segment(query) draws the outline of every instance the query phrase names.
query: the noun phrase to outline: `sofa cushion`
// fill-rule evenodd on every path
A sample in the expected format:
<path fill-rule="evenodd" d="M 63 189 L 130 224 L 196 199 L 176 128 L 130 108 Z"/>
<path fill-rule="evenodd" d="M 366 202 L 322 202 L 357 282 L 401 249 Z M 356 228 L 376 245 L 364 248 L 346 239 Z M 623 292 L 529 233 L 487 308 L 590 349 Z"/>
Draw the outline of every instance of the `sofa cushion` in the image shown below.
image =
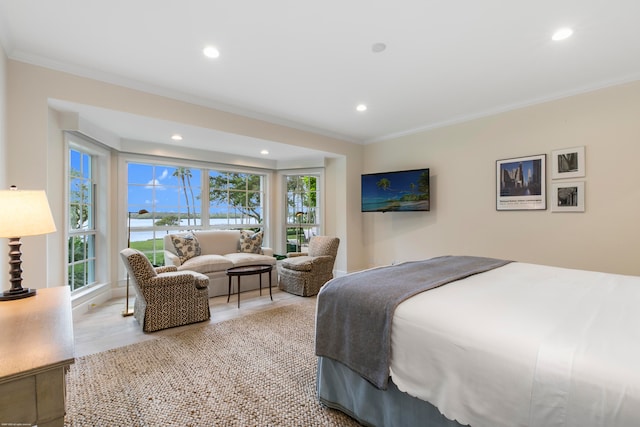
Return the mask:
<path fill-rule="evenodd" d="M 239 230 L 196 230 L 193 234 L 197 237 L 200 244 L 202 254 L 214 254 L 221 255 L 232 252 L 237 252 L 239 248 L 239 242 L 240 234 Z"/>
<path fill-rule="evenodd" d="M 201 255 L 201 249 L 197 238 L 191 233 L 177 235 L 175 234 L 171 235 L 171 240 L 173 244 L 181 263 L 183 263 L 192 258 Z"/>
<path fill-rule="evenodd" d="M 240 230 L 240 252 L 245 253 L 249 253 L 262 254 L 262 249 L 261 249 L 263 238 L 263 231 L 255 232 L 248 230 Z"/>
<path fill-rule="evenodd" d="M 233 262 L 236 267 L 249 265 L 266 264 L 275 265 L 277 260 L 273 257 L 265 255 L 260 254 L 242 253 L 230 253 L 225 255 L 226 258 Z"/>
<path fill-rule="evenodd" d="M 287 258 L 281 261 L 283 267 L 291 270 L 302 271 L 311 271 L 313 264 L 313 257 L 307 256 L 295 256 L 297 257 Z"/>
<path fill-rule="evenodd" d="M 200 255 L 200 256 L 189 259 L 180 266 L 177 270 L 189 270 L 205 274 L 219 271 L 223 271 L 234 266 L 234 263 L 228 258 L 221 255 Z"/>

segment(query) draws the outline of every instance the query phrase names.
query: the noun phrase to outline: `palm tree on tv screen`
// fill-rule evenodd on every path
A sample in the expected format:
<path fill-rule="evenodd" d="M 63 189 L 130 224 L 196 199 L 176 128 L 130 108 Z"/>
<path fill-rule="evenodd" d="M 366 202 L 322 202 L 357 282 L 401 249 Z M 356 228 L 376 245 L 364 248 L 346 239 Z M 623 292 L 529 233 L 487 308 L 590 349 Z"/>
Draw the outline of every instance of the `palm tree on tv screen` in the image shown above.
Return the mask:
<path fill-rule="evenodd" d="M 391 188 L 391 184 L 390 180 L 386 178 L 382 178 L 377 182 L 376 186 L 384 191 L 390 190 Z"/>
<path fill-rule="evenodd" d="M 425 194 L 423 195 L 428 195 L 429 191 L 429 175 L 427 172 L 423 172 L 420 176 L 418 180 L 418 188 L 419 192 Z"/>

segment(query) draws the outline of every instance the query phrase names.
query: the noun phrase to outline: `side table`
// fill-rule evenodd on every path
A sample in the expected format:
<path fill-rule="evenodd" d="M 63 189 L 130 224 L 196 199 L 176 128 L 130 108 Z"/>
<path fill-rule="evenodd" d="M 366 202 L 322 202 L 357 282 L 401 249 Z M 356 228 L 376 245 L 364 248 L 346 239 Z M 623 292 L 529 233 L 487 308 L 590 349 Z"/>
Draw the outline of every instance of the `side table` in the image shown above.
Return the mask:
<path fill-rule="evenodd" d="M 228 285 L 228 297 L 227 302 L 230 301 L 232 281 L 233 276 L 237 277 L 238 285 L 238 309 L 240 306 L 240 294 L 241 290 L 240 285 L 240 280 L 241 276 L 245 276 L 259 274 L 259 280 L 260 296 L 262 289 L 262 273 L 268 273 L 269 279 L 269 293 L 271 300 L 273 300 L 271 286 L 272 288 L 272 281 L 271 272 L 273 269 L 273 265 L 267 264 L 260 264 L 258 265 L 252 265 L 235 267 L 227 269 L 226 273 L 229 278 Z"/>

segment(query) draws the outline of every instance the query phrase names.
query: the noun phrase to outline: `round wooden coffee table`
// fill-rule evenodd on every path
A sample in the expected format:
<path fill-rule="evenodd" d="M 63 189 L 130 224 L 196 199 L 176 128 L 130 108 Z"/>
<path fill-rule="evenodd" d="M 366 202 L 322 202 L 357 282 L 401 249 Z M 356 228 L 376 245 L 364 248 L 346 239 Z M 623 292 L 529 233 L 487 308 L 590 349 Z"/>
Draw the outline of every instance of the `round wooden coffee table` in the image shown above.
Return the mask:
<path fill-rule="evenodd" d="M 259 280 L 260 296 L 262 289 L 262 273 L 268 273 L 269 277 L 269 294 L 272 301 L 272 290 L 271 292 L 272 282 L 271 272 L 273 269 L 273 265 L 263 264 L 258 265 L 250 265 L 230 268 L 226 270 L 226 273 L 229 278 L 228 285 L 228 297 L 227 302 L 229 302 L 231 294 L 232 278 L 235 276 L 238 280 L 238 309 L 240 306 L 240 280 L 241 276 L 245 276 L 259 274 Z"/>

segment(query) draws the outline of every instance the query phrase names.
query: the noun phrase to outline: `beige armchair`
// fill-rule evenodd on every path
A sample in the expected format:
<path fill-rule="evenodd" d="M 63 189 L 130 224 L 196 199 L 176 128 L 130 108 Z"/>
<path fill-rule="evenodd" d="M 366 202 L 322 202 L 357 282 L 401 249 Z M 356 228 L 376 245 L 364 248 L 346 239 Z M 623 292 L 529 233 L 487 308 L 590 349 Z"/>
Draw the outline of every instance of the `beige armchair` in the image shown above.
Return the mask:
<path fill-rule="evenodd" d="M 132 249 L 125 249 L 119 252 L 129 274 L 131 283 L 137 294 L 134 305 L 134 316 L 141 325 L 145 333 L 207 320 L 211 317 L 208 298 L 208 290 L 209 278 L 203 274 L 190 271 L 182 271 L 178 272 L 176 266 L 167 266 L 154 268 L 146 256 L 138 250 Z"/>
<path fill-rule="evenodd" d="M 314 236 L 310 239 L 307 253 L 296 252 L 287 254 L 288 257 L 278 263 L 279 288 L 290 293 L 302 296 L 312 296 L 317 294 L 322 286 L 328 281 L 333 278 L 333 268 L 339 244 L 339 238 L 326 236 Z"/>

